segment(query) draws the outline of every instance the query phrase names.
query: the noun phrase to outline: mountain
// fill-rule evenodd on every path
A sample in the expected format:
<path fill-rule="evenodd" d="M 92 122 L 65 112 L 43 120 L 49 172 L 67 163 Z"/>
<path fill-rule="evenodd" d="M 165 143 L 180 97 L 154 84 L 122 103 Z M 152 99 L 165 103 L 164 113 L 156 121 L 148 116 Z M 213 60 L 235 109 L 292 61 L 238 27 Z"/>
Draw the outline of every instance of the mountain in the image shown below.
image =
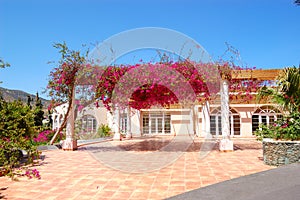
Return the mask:
<path fill-rule="evenodd" d="M 31 101 L 31 105 L 34 105 L 35 103 L 35 101 L 36 95 L 30 94 L 20 90 L 16 90 L 8 89 L 0 87 L 0 96 L 1 94 L 4 99 L 4 100 L 9 101 L 20 100 L 25 103 L 27 103 L 28 97 L 29 96 L 34 101 Z M 47 108 L 50 103 L 50 101 L 40 97 L 41 100 L 43 105 L 44 109 L 48 109 Z"/>

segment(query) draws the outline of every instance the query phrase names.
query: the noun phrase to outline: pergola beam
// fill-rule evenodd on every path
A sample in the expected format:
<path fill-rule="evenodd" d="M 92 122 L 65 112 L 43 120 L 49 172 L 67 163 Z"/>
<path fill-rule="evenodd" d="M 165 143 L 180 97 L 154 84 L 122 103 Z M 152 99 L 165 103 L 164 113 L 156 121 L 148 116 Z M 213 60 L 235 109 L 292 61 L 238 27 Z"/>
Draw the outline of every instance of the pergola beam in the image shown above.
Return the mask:
<path fill-rule="evenodd" d="M 282 70 L 280 69 L 263 69 L 259 70 L 233 70 L 232 73 L 232 78 L 235 79 L 241 79 L 239 80 L 245 79 L 249 79 L 266 80 L 275 80 L 279 75 Z"/>

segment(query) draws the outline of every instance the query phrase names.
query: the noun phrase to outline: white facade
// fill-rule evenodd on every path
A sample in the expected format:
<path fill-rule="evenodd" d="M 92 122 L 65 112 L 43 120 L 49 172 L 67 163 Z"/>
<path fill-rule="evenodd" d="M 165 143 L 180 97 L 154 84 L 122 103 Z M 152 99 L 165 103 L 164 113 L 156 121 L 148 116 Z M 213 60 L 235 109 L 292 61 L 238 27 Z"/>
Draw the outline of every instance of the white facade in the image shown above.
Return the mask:
<path fill-rule="evenodd" d="M 206 137 L 210 136 L 215 137 L 222 137 L 221 109 L 220 105 L 211 105 L 207 102 L 201 105 L 197 105 L 189 109 L 143 109 L 139 111 L 132 108 L 128 114 L 128 109 L 120 110 L 112 115 L 103 107 L 104 106 L 97 108 L 92 104 L 84 108 L 81 112 L 77 113 L 76 120 L 85 119 L 88 115 L 87 121 L 94 126 L 94 121 L 90 119 L 94 118 L 96 123 L 96 129 L 102 124 L 108 124 L 114 132 L 118 131 L 123 134 L 129 133 L 133 136 L 149 135 L 158 134 L 171 135 L 186 134 L 193 135 L 195 134 L 200 137 Z M 274 105 L 256 104 L 229 104 L 229 128 L 231 137 L 252 137 L 254 132 L 260 123 L 265 123 L 269 124 L 273 123 L 276 119 L 282 115 Z M 55 108 L 53 115 L 53 129 L 57 129 L 61 124 L 67 109 L 67 104 L 63 104 Z"/>
<path fill-rule="evenodd" d="M 67 103 L 63 103 L 65 104 L 62 104 L 58 106 L 56 106 L 53 110 L 52 119 L 53 123 L 52 128 L 54 130 L 58 129 L 62 124 L 68 108 L 68 104 Z"/>
<path fill-rule="evenodd" d="M 110 125 L 112 121 L 112 115 L 108 112 L 106 110 L 103 106 L 101 107 L 96 108 L 96 107 L 93 103 L 85 107 L 80 111 L 75 114 L 75 120 L 81 127 L 82 125 L 81 130 L 89 132 L 96 132 L 100 125 L 103 124 L 109 124 L 111 128 L 112 126 Z M 66 103 L 56 107 L 53 111 L 52 117 L 53 123 L 52 130 L 57 130 L 61 125 L 66 114 L 68 107 L 68 103 L 67 105 Z M 80 123 L 77 122 L 80 121 Z"/>

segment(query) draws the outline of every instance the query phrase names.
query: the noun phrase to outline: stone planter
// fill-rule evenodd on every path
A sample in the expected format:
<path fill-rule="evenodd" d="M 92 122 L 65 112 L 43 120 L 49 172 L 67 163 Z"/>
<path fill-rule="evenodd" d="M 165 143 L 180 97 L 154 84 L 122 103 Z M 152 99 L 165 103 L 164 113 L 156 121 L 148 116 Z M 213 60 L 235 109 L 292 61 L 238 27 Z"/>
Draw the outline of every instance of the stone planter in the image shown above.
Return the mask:
<path fill-rule="evenodd" d="M 264 163 L 268 165 L 279 166 L 293 163 L 300 162 L 300 141 L 279 141 L 271 139 L 264 139 L 263 142 L 263 153 Z"/>

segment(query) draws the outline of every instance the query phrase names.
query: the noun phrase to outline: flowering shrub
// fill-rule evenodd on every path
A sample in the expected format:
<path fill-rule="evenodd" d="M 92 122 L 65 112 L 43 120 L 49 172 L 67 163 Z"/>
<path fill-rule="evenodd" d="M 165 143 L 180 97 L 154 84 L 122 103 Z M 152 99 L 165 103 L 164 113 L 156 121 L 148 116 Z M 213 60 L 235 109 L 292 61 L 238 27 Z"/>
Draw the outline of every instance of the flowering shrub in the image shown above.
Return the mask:
<path fill-rule="evenodd" d="M 34 140 L 35 142 L 39 144 L 45 144 L 49 142 L 55 133 L 55 131 L 51 130 L 45 130 L 41 132 L 34 138 Z M 58 142 L 63 139 L 63 133 L 61 132 L 60 131 L 59 136 L 55 141 L 56 142 Z"/>
<path fill-rule="evenodd" d="M 255 131 L 255 135 L 257 136 L 260 141 L 264 138 L 270 138 L 278 140 L 300 140 L 300 114 L 299 112 L 295 112 L 290 114 L 290 115 L 276 121 L 273 125 L 269 125 L 269 126 L 263 124 L 261 125 L 259 130 Z"/>
<path fill-rule="evenodd" d="M 48 141 L 47 136 L 47 131 L 42 131 L 44 132 L 39 133 L 37 137 L 35 138 L 34 139 L 35 142 L 39 143 L 43 143 Z"/>
<path fill-rule="evenodd" d="M 7 102 L 0 98 L 0 161 L 0 168 L 1 166 L 6 170 L 7 174 L 13 176 L 13 169 L 20 165 L 20 160 L 22 156 L 21 150 L 25 150 L 28 154 L 28 163 L 33 163 L 33 158 L 38 156 L 38 153 L 34 144 L 33 138 L 35 134 L 34 120 L 34 116 L 32 110 L 26 105 L 19 101 Z"/>

